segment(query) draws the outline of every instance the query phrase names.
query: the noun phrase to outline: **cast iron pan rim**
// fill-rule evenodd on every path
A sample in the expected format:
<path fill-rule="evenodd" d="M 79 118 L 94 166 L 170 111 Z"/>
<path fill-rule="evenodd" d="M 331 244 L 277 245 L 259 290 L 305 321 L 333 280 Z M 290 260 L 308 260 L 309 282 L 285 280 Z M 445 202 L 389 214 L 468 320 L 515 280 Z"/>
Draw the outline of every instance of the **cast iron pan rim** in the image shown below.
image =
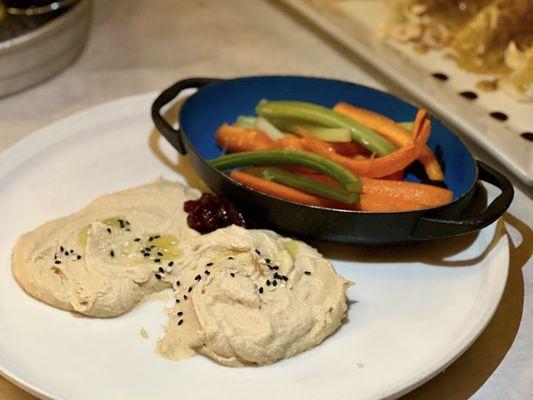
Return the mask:
<path fill-rule="evenodd" d="M 471 183 L 468 189 L 463 192 L 458 198 L 444 205 L 436 207 L 415 210 L 386 212 L 373 212 L 354 210 L 347 210 L 309 205 L 303 204 L 273 196 L 259 191 L 232 179 L 225 173 L 213 167 L 208 160 L 203 157 L 192 144 L 189 140 L 186 132 L 181 126 L 181 112 L 178 120 L 183 139 L 187 142 L 188 148 L 192 150 L 196 156 L 204 162 L 222 178 L 233 185 L 237 185 L 257 194 L 268 198 L 286 202 L 309 209 L 324 210 L 346 215 L 368 215 L 415 214 L 424 213 L 441 210 L 454 204 L 460 201 L 470 193 L 475 187 L 478 181 L 479 173 L 478 165 L 472 153 L 468 147 L 448 126 L 432 115 L 429 116 L 434 119 L 449 131 L 449 133 L 463 145 L 474 162 L 475 178 Z M 243 76 L 235 78 L 224 79 L 214 82 L 203 88 L 198 89 L 198 91 L 187 97 L 182 107 L 183 108 L 195 94 L 206 88 L 212 87 L 232 81 L 244 80 L 260 78 L 287 78 L 310 79 L 318 81 L 331 81 L 360 87 L 389 96 L 391 96 L 418 109 L 418 106 L 408 101 L 386 92 L 367 86 L 343 80 L 330 78 L 323 78 L 314 76 L 296 75 L 255 75 L 253 76 Z"/>

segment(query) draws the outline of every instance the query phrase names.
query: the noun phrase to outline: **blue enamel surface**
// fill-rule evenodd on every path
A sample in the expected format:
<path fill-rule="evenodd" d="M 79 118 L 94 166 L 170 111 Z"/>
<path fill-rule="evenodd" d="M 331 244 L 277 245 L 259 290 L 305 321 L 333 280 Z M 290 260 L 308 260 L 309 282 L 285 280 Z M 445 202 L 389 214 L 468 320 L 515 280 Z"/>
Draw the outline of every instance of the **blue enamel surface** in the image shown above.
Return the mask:
<path fill-rule="evenodd" d="M 328 107 L 334 106 L 337 102 L 342 101 L 378 112 L 396 121 L 406 121 L 413 120 L 416 113 L 415 107 L 391 95 L 374 89 L 346 82 L 327 79 L 302 77 L 274 76 L 264 76 L 233 79 L 216 83 L 201 89 L 187 100 L 182 108 L 180 116 L 180 126 L 197 152 L 207 160 L 219 156 L 221 152 L 214 140 L 214 132 L 223 123 L 233 123 L 239 115 L 255 115 L 255 107 L 260 100 L 294 100 L 310 102 Z M 447 128 L 433 118 L 432 123 L 432 131 L 428 144 L 435 151 L 438 145 L 442 151 L 442 160 L 445 166 L 445 181 L 449 189 L 453 191 L 456 200 L 470 189 L 477 178 L 477 169 L 473 157 L 461 141 Z M 415 175 L 408 173 L 406 180 L 420 181 Z"/>

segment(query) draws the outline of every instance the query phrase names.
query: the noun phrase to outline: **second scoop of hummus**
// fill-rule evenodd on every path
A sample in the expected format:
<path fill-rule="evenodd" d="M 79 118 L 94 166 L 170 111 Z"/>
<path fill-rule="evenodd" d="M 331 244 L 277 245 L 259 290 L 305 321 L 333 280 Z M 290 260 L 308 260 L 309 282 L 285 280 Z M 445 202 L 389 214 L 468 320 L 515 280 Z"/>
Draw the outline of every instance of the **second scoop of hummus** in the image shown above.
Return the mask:
<path fill-rule="evenodd" d="M 169 321 L 165 335 L 158 343 L 157 350 L 162 356 L 173 359 L 181 359 L 200 352 L 220 363 L 231 366 L 256 365 L 268 364 L 295 355 L 319 344 L 339 327 L 347 309 L 345 292 L 350 283 L 338 275 L 329 262 L 314 249 L 302 242 L 282 237 L 268 230 L 248 230 L 233 226 L 188 241 L 184 249 L 184 261 L 162 278 L 172 284 L 175 295 L 175 306 L 169 310 Z"/>

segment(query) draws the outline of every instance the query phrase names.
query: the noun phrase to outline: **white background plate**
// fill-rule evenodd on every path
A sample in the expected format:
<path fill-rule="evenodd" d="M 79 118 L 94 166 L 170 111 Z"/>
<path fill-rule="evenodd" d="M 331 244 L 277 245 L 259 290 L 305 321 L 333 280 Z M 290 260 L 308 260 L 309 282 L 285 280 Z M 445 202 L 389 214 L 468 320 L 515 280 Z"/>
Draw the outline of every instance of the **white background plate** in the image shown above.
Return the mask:
<path fill-rule="evenodd" d="M 452 59 L 443 57 L 439 51 L 432 51 L 423 55 L 415 52 L 408 46 L 380 38 L 379 29 L 388 16 L 384 0 L 282 0 L 317 25 L 328 34 L 367 62 L 375 69 L 390 79 L 445 121 L 476 142 L 500 161 L 514 174 L 529 186 L 533 186 L 533 144 L 520 136 L 521 132 L 531 132 L 533 128 L 532 103 L 517 102 L 501 91 L 485 93 L 474 88 L 477 81 L 491 77 L 467 72 L 458 68 Z M 468 101 L 457 94 L 465 90 L 474 91 L 480 96 L 476 101 Z M 509 120 L 505 122 L 496 121 L 488 115 L 495 111 L 505 112 L 509 116 Z M 430 75 L 435 72 L 444 72 L 451 78 L 445 83 L 437 81 Z"/>
<path fill-rule="evenodd" d="M 504 288 L 509 264 L 508 242 L 497 223 L 486 229 L 479 236 L 392 250 L 367 250 L 355 247 L 325 246 L 320 248 L 333 261 L 338 273 L 357 283 L 347 292 L 351 303 L 348 321 L 320 346 L 294 358 L 267 367 L 234 369 L 220 366 L 200 356 L 180 362 L 165 361 L 154 354 L 154 344 L 165 322 L 162 301 L 146 301 L 124 316 L 107 320 L 83 318 L 50 307 L 31 298 L 20 289 L 11 274 L 11 249 L 19 235 L 50 219 L 75 211 L 100 194 L 134 186 L 161 176 L 186 181 L 174 171 L 179 169 L 189 182 L 194 179 L 183 158 L 176 162 L 175 152 L 153 130 L 148 110 L 154 93 L 117 100 L 75 115 L 43 129 L 14 146 L 0 157 L 0 207 L 3 217 L 0 232 L 0 373 L 30 391 L 44 398 L 81 400 L 90 399 L 159 399 L 196 398 L 269 399 L 279 397 L 295 399 L 371 399 L 394 398 L 415 387 L 443 369 L 466 349 L 485 327 L 495 310 Z M 143 339 L 138 331 L 144 326 L 151 338 Z"/>

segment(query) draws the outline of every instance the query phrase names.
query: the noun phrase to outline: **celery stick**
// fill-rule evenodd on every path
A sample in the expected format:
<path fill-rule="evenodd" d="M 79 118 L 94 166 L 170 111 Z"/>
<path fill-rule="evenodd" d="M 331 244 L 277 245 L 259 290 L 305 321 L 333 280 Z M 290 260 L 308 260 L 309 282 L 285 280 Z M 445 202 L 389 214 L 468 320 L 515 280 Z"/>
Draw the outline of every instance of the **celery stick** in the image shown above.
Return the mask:
<path fill-rule="evenodd" d="M 335 112 L 328 108 L 309 103 L 292 101 L 261 101 L 256 108 L 257 114 L 265 118 L 273 121 L 281 119 L 287 119 L 292 120 L 296 123 L 301 122 L 314 124 L 328 128 L 344 128 L 349 129 L 353 140 L 359 143 L 380 157 L 396 150 L 396 147 L 388 141 L 365 126 L 350 118 Z"/>

